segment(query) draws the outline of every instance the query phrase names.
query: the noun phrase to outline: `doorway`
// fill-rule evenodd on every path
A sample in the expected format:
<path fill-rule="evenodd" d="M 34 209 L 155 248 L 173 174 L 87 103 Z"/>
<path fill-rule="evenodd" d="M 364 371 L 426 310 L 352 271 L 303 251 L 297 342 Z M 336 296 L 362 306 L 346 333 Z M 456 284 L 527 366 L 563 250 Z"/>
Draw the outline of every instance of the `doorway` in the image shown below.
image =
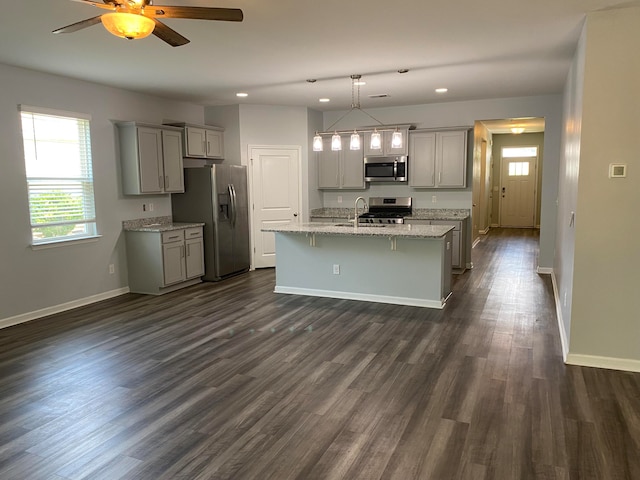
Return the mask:
<path fill-rule="evenodd" d="M 529 147 L 502 147 L 501 157 L 500 196 L 500 226 L 507 227 L 534 228 L 536 221 L 536 193 L 538 157 L 538 146 Z"/>
<path fill-rule="evenodd" d="M 252 230 L 252 264 L 254 268 L 275 267 L 275 234 L 271 232 L 262 232 L 262 228 L 266 226 L 283 225 L 298 222 L 301 202 L 300 178 L 301 146 L 249 146 L 249 160 L 251 203 L 250 213 Z"/>

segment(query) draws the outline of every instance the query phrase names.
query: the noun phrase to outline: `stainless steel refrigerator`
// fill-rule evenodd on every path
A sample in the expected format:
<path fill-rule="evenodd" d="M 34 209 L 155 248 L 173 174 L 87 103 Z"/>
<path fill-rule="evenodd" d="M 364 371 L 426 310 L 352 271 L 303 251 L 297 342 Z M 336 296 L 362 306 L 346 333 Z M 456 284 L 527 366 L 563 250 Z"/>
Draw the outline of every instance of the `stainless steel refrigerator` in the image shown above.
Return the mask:
<path fill-rule="evenodd" d="M 229 276 L 248 271 L 250 266 L 250 251 L 247 186 L 247 170 L 246 166 L 214 164 L 198 168 L 185 168 L 185 194 L 172 194 L 172 212 L 174 222 L 204 222 L 204 238 L 205 272 L 203 279 L 209 281 L 217 281 Z"/>

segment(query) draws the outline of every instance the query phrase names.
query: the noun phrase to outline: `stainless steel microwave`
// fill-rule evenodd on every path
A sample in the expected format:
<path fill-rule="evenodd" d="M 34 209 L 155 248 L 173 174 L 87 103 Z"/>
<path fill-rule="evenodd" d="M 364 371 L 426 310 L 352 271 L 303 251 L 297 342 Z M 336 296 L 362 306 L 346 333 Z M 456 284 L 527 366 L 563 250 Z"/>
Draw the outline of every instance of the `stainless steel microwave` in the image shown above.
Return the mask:
<path fill-rule="evenodd" d="M 378 156 L 376 157 L 364 157 L 364 179 L 368 182 L 407 182 L 408 169 L 407 156 Z"/>

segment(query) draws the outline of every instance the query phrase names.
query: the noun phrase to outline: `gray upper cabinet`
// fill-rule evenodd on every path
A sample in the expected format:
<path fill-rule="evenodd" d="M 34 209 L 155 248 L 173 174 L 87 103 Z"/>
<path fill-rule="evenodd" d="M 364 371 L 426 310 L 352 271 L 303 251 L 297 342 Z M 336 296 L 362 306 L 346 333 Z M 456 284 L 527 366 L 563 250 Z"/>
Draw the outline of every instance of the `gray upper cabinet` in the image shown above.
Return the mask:
<path fill-rule="evenodd" d="M 342 135 L 342 151 L 331 151 L 331 138 L 327 137 L 323 139 L 323 151 L 317 153 L 318 173 L 318 189 L 365 189 L 363 150 L 350 150 L 349 145 L 351 135 Z"/>
<path fill-rule="evenodd" d="M 155 194 L 178 192 L 184 192 L 184 177 L 182 155 L 182 143 L 181 130 L 176 128 L 130 122 L 117 123 L 122 171 L 122 179 L 123 193 L 128 195 Z"/>
<path fill-rule="evenodd" d="M 402 145 L 398 148 L 392 147 L 391 143 L 393 131 L 386 131 L 380 132 L 382 135 L 382 144 L 380 149 L 372 149 L 370 145 L 372 132 L 365 132 L 364 137 L 364 156 L 376 156 L 399 155 L 408 155 L 409 133 L 409 127 L 397 128 L 402 133 L 403 137 Z"/>
<path fill-rule="evenodd" d="M 417 188 L 466 188 L 467 156 L 467 130 L 452 130 L 450 131 L 412 131 L 409 141 L 409 186 Z"/>
<path fill-rule="evenodd" d="M 185 126 L 184 132 L 185 142 L 185 156 L 195 158 L 207 158 L 220 159 L 224 157 L 223 131 L 219 129 L 191 126 Z"/>

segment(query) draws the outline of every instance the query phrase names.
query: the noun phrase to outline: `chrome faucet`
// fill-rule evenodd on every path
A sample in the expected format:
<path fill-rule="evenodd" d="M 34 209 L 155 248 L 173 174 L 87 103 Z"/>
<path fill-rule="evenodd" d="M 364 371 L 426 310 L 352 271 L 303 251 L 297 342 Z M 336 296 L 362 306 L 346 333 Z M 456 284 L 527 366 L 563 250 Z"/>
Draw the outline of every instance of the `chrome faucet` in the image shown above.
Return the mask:
<path fill-rule="evenodd" d="M 368 210 L 368 206 L 364 197 L 360 196 L 356 198 L 354 206 L 354 228 L 358 229 L 358 202 L 362 199 L 364 211 Z"/>

